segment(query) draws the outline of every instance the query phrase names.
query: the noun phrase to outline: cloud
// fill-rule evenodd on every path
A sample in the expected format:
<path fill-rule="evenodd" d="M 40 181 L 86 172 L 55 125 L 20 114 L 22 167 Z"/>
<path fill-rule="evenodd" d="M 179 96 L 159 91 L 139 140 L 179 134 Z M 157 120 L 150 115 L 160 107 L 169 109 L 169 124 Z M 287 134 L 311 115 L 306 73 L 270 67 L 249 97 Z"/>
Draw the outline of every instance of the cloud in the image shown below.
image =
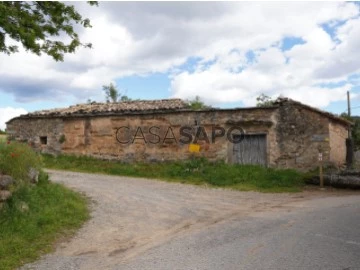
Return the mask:
<path fill-rule="evenodd" d="M 15 117 L 22 115 L 20 114 L 25 114 L 28 112 L 24 109 L 22 108 L 18 108 L 7 107 L 3 108 L 0 108 L 0 128 L 1 130 L 5 130 L 6 126 L 5 123 L 11 119 Z"/>
<path fill-rule="evenodd" d="M 359 55 L 360 32 L 359 6 L 349 2 L 256 3 L 248 2 L 198 2 L 194 3 L 174 2 L 100 2 L 98 7 L 91 7 L 85 3 L 75 3 L 76 7 L 84 17 L 90 17 L 93 27 L 89 29 L 79 29 L 80 39 L 85 42 L 92 42 L 93 49 L 79 49 L 76 54 L 66 55 L 64 63 L 57 63 L 47 56 L 37 57 L 22 50 L 17 54 L 9 56 L 0 55 L 0 91 L 13 94 L 17 102 L 27 102 L 45 100 L 73 99 L 84 101 L 88 98 L 102 99 L 101 86 L 117 79 L 133 75 L 150 75 L 155 72 L 168 73 L 171 80 L 171 95 L 175 97 L 188 98 L 198 95 L 210 103 L 224 103 L 241 101 L 246 105 L 253 105 L 257 96 L 262 93 L 274 96 L 284 93 L 316 106 L 326 106 L 331 102 L 344 99 L 344 91 L 352 88 L 355 82 L 349 80 L 349 76 L 360 73 Z M 295 44 L 285 51 L 281 49 L 285 39 L 303 41 Z M 192 70 L 187 69 L 187 62 L 196 58 Z M 346 81 L 341 86 L 333 87 L 327 86 L 330 82 L 335 83 Z M 322 94 L 321 99 L 310 96 Z M 325 31 L 324 25 L 333 32 Z"/>
<path fill-rule="evenodd" d="M 298 29 L 301 42 L 285 51 L 281 49 L 282 43 L 274 40 L 272 45 L 262 46 L 258 49 L 253 49 L 253 58 L 250 62 L 246 55 L 246 50 L 241 50 L 241 47 L 234 48 L 244 55 L 232 63 L 226 60 L 229 58 L 234 59 L 230 50 L 217 58 L 214 62 L 204 68 L 201 64 L 192 74 L 184 70 L 173 76 L 171 84 L 174 97 L 189 98 L 199 95 L 205 101 L 211 104 L 222 104 L 230 102 L 242 102 L 249 107 L 256 104 L 256 97 L 263 93 L 275 97 L 281 94 L 301 101 L 314 106 L 323 107 L 327 106 L 332 102 L 346 99 L 346 92 L 354 86 L 353 82 L 344 83 L 340 86 L 335 87 L 329 83 L 346 82 L 352 74 L 359 72 L 360 64 L 356 59 L 359 53 L 358 46 L 360 26 L 359 17 L 353 18 L 358 12 L 358 8 L 350 9 L 341 3 L 339 13 L 335 13 L 331 8 L 326 12 L 322 9 L 319 15 L 311 14 L 306 20 L 304 15 L 302 20 L 306 21 L 306 33 Z M 342 20 L 348 18 L 348 22 L 339 28 L 336 34 L 343 41 L 339 44 L 335 42 L 329 33 L 321 27 L 322 23 L 335 20 Z M 274 32 L 283 30 L 282 36 L 286 36 L 287 27 L 294 23 L 285 19 L 291 12 L 286 15 L 283 22 L 284 26 L 277 26 Z M 270 20 L 263 23 L 271 25 L 276 22 Z M 277 13 L 280 9 L 275 8 L 273 12 Z M 233 72 L 240 67 L 241 72 Z M 270 35 L 266 40 L 271 41 Z"/>

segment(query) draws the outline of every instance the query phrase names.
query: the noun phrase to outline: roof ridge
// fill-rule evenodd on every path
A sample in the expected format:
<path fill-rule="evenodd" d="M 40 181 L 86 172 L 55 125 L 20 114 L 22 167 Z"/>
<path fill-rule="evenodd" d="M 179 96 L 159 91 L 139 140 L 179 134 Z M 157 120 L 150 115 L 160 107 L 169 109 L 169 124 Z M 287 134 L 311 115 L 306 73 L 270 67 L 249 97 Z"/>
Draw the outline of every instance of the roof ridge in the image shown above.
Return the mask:
<path fill-rule="evenodd" d="M 183 100 L 178 98 L 170 99 L 144 100 L 123 101 L 117 102 L 101 102 L 83 103 L 67 106 L 69 107 L 58 108 L 43 110 L 35 111 L 27 114 L 27 116 L 48 115 L 64 115 L 84 113 L 90 114 L 92 113 L 111 112 L 140 111 L 167 110 L 180 109 L 187 108 L 188 104 Z"/>
<path fill-rule="evenodd" d="M 305 104 L 299 101 L 286 97 L 279 97 L 275 100 L 275 104 L 281 105 L 282 104 L 287 103 L 291 103 L 299 105 L 308 109 L 324 115 L 335 120 L 344 122 L 350 125 L 353 125 L 353 122 L 352 122 L 337 115 L 332 113 L 307 104 Z"/>

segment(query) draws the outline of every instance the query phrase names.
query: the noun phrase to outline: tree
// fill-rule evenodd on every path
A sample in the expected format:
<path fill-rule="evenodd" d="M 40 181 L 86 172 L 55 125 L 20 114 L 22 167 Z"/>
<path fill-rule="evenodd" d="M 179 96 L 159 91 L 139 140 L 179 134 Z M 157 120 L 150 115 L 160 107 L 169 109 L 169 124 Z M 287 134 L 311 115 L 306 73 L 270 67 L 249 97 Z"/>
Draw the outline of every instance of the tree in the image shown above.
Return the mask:
<path fill-rule="evenodd" d="M 343 113 L 339 116 L 351 122 L 353 122 L 353 126 L 351 128 L 351 136 L 354 142 L 355 150 L 359 150 L 360 148 L 360 117 L 358 116 L 348 116 L 348 114 L 347 113 Z"/>
<path fill-rule="evenodd" d="M 274 100 L 270 97 L 262 93 L 261 95 L 256 98 L 257 103 L 256 106 L 259 107 L 266 107 L 274 105 L 275 101 L 276 100 Z"/>
<path fill-rule="evenodd" d="M 106 102 L 117 102 L 121 95 L 112 82 L 108 85 L 104 85 L 103 88 L 104 91 L 106 96 Z"/>
<path fill-rule="evenodd" d="M 40 56 L 43 52 L 57 61 L 63 61 L 65 53 L 73 53 L 79 46 L 91 48 L 91 43 L 84 44 L 80 42 L 78 35 L 74 30 L 73 24 L 81 24 L 84 28 L 91 27 L 89 19 L 83 18 L 75 9 L 73 5 L 68 5 L 60 2 L 40 1 L 0 1 L 0 52 L 10 54 L 18 52 L 18 46 L 9 43 L 8 37 L 21 43 L 26 50 Z M 68 45 L 59 40 L 54 40 L 61 34 L 66 34 L 70 39 Z M 89 1 L 89 5 L 97 5 L 97 1 Z"/>
<path fill-rule="evenodd" d="M 191 109 L 197 110 L 211 107 L 207 105 L 199 98 L 201 97 L 197 96 L 196 95 L 195 99 L 189 101 L 188 103 Z"/>
<path fill-rule="evenodd" d="M 132 101 L 132 99 L 125 95 L 122 95 L 121 93 L 112 82 L 108 85 L 104 85 L 103 88 L 104 91 L 106 96 L 106 100 L 108 103 L 111 102 L 125 102 Z"/>

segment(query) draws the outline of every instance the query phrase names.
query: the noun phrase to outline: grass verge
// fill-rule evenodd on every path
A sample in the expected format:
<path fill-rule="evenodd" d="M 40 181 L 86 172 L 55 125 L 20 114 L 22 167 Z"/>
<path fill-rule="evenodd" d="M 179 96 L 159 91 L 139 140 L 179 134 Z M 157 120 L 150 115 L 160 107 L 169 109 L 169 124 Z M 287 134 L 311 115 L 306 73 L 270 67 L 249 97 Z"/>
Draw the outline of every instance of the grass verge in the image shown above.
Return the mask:
<path fill-rule="evenodd" d="M 100 173 L 112 175 L 118 175 L 138 177 L 153 178 L 169 181 L 201 185 L 205 184 L 215 187 L 225 187 L 245 191 L 253 190 L 263 192 L 297 192 L 301 191 L 304 184 L 304 175 L 294 170 L 287 169 L 283 170 L 268 168 L 252 165 L 230 165 L 223 162 L 210 162 L 205 159 L 197 158 L 186 161 L 158 163 L 142 163 L 130 164 L 113 161 L 100 160 L 90 157 L 83 156 L 61 155 L 57 157 L 49 155 L 44 155 L 43 159 L 45 167 L 55 169 L 68 170 L 81 172 Z"/>
<path fill-rule="evenodd" d="M 60 185 L 49 182 L 45 173 L 41 173 L 38 184 L 34 185 L 25 185 L 18 187 L 11 198 L 5 203 L 0 211 L 0 268 L 3 270 L 13 269 L 38 258 L 41 254 L 51 251 L 55 241 L 71 235 L 89 218 L 89 214 L 87 206 L 87 199 L 83 196 Z"/>
<path fill-rule="evenodd" d="M 0 134 L 0 143 L 3 143 L 7 141 L 7 135 L 5 134 Z"/>

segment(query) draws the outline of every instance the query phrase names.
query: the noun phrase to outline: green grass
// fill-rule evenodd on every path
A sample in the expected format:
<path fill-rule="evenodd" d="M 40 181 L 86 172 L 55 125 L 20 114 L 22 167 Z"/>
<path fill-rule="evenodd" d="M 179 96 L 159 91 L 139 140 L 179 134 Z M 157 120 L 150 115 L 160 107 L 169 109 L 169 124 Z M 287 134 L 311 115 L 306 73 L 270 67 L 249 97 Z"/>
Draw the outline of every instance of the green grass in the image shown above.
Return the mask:
<path fill-rule="evenodd" d="M 0 134 L 0 143 L 3 143 L 7 141 L 7 135 L 3 134 Z"/>
<path fill-rule="evenodd" d="M 297 192 L 301 191 L 304 184 L 304 175 L 294 170 L 280 170 L 252 165 L 230 165 L 223 162 L 217 162 L 213 163 L 203 159 L 192 159 L 187 161 L 177 162 L 155 163 L 143 163 L 129 164 L 118 162 L 101 160 L 89 157 L 79 156 L 62 155 L 55 157 L 48 155 L 43 155 L 43 159 L 45 167 L 55 169 L 68 170 L 82 172 L 97 173 L 138 177 L 152 178 L 169 181 L 200 185 L 208 185 L 214 187 L 223 187 L 246 191 L 254 190 L 264 192 Z"/>
<path fill-rule="evenodd" d="M 71 235 L 88 219 L 89 215 L 87 204 L 87 199 L 81 195 L 68 189 L 61 185 L 52 183 L 47 180 L 47 174 L 41 173 L 41 179 L 37 185 L 25 185 L 21 186 L 14 192 L 12 197 L 6 202 L 0 211 L 0 267 L 2 270 L 13 269 L 25 263 L 33 261 L 39 257 L 43 253 L 51 251 L 55 242 Z M 28 210 L 21 210 L 23 205 L 28 206 Z"/>
<path fill-rule="evenodd" d="M 32 149 L 28 144 L 13 141 L 11 142 L 0 142 L 0 173 L 12 176 L 16 180 L 18 184 L 22 182 L 29 182 L 29 170 L 32 168 L 38 170 L 40 170 L 42 166 L 41 156 Z"/>

